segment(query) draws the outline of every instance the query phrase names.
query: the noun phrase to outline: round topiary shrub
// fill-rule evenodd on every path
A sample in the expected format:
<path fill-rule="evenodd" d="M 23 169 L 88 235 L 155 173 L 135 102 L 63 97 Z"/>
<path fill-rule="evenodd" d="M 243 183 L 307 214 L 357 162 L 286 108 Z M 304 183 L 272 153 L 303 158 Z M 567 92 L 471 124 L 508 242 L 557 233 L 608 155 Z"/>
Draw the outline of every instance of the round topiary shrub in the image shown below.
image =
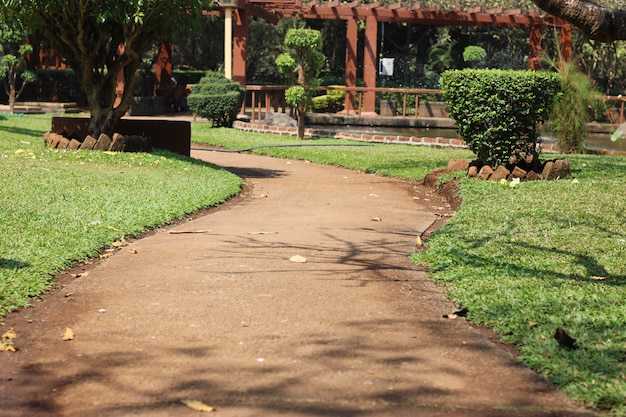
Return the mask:
<path fill-rule="evenodd" d="M 212 127 L 230 127 L 235 119 L 243 101 L 245 91 L 238 83 L 225 78 L 222 74 L 214 72 L 209 72 L 202 78 L 199 83 L 191 87 L 191 93 L 187 99 L 188 107 L 196 114 L 212 121 Z"/>

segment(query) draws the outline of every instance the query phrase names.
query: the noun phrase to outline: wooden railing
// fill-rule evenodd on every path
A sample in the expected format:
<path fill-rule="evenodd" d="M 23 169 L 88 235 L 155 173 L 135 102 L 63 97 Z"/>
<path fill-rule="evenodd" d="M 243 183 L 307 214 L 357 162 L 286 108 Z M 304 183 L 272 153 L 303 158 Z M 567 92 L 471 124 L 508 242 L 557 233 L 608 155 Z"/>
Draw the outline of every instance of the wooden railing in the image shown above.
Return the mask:
<path fill-rule="evenodd" d="M 286 86 L 272 86 L 250 85 L 246 85 L 246 96 L 244 99 L 242 106 L 241 113 L 245 114 L 247 102 L 250 101 L 251 113 L 251 120 L 254 121 L 262 118 L 263 107 L 265 115 L 272 111 L 276 112 L 280 111 L 285 114 L 287 108 L 285 98 L 285 91 L 290 87 Z M 289 109 L 290 113 L 293 113 L 293 109 Z"/>
<path fill-rule="evenodd" d="M 288 108 L 285 101 L 285 92 L 288 86 L 272 86 L 246 85 L 246 98 L 242 106 L 242 114 L 249 107 L 252 121 L 259 119 L 271 112 L 276 112 L 280 111 L 284 113 L 288 110 L 293 115 L 293 109 Z M 372 91 L 376 93 L 393 93 L 402 94 L 402 108 L 401 117 L 408 117 L 407 97 L 411 95 L 415 95 L 415 100 L 414 117 L 418 117 L 419 97 L 420 94 L 441 94 L 441 90 L 429 89 L 376 88 L 332 86 L 322 86 L 317 88 L 320 91 L 339 90 L 354 94 L 356 106 L 346 106 L 346 109 L 341 113 L 347 115 L 354 115 L 363 113 L 363 94 Z M 345 96 L 349 99 L 349 93 Z"/>
<path fill-rule="evenodd" d="M 251 120 L 253 121 L 261 119 L 270 112 L 288 112 L 293 115 L 293 109 L 287 106 L 285 100 L 285 91 L 290 87 L 286 86 L 274 86 L 246 85 L 246 98 L 242 106 L 242 114 L 248 107 L 251 111 Z M 415 100 L 413 117 L 419 117 L 419 96 L 425 94 L 441 95 L 442 91 L 437 89 L 416 89 L 349 87 L 337 86 L 322 86 L 317 89 L 323 91 L 341 90 L 352 94 L 355 106 L 347 106 L 341 114 L 348 115 L 357 115 L 363 113 L 363 95 L 372 90 L 376 93 L 394 93 L 402 95 L 402 110 L 399 116 L 408 118 L 408 97 L 414 94 Z M 625 122 L 625 108 L 626 96 L 602 96 L 607 103 L 616 102 L 619 109 L 619 117 L 611 116 L 613 123 L 621 124 Z M 348 99 L 350 94 L 345 94 Z"/>

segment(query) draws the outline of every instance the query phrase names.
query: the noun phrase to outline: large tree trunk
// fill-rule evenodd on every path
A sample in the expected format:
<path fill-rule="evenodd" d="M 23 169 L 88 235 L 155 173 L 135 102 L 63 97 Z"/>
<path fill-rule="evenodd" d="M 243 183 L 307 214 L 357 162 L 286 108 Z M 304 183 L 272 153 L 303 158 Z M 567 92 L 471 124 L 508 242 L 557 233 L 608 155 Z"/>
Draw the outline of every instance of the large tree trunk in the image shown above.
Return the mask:
<path fill-rule="evenodd" d="M 90 15 L 83 12 L 84 20 L 77 21 L 75 25 L 69 26 L 45 14 L 41 17 L 46 21 L 44 35 L 50 40 L 52 49 L 65 59 L 74 72 L 82 89 L 86 95 L 90 112 L 90 121 L 87 133 L 96 139 L 102 134 L 112 135 L 118 122 L 125 114 L 132 102 L 134 76 L 144 54 L 153 43 L 141 38 L 139 33 L 128 32 L 123 26 L 103 26 Z M 119 73 L 123 74 L 124 89 L 120 102 L 116 103 L 116 90 Z"/>
<path fill-rule="evenodd" d="M 120 56 L 118 64 L 112 64 L 107 74 L 101 77 L 99 72 L 94 72 L 89 65 L 79 68 L 77 74 L 81 85 L 86 94 L 90 111 L 90 121 L 87 133 L 96 139 L 102 134 L 112 136 L 118 122 L 126 113 L 132 102 L 134 75 L 139 65 L 140 61 L 134 57 L 139 55 L 132 54 Z M 116 108 L 118 73 L 124 74 L 124 87 L 120 102 Z"/>
<path fill-rule="evenodd" d="M 626 11 L 622 10 L 613 10 L 585 0 L 531 0 L 540 8 L 555 16 L 563 19 L 573 24 L 586 34 L 592 39 L 604 42 L 608 42 L 618 40 L 626 40 Z"/>

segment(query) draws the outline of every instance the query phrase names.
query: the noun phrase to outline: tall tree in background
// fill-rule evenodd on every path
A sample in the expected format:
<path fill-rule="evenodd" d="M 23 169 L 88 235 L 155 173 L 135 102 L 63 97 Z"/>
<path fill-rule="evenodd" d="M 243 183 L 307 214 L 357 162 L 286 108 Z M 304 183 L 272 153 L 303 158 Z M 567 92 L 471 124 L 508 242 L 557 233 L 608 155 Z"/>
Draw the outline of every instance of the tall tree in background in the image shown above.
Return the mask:
<path fill-rule="evenodd" d="M 20 21 L 15 19 L 11 21 L 0 14 L 0 55 L 2 56 L 0 62 L 0 76 L 6 93 L 9 99 L 9 113 L 14 115 L 15 104 L 27 84 L 36 81 L 37 77 L 34 72 L 26 70 L 26 64 L 25 59 L 26 55 L 32 52 L 32 46 L 24 43 L 28 36 L 27 32 Z M 18 79 L 21 79 L 21 85 L 18 85 Z"/>
<path fill-rule="evenodd" d="M 144 55 L 154 44 L 170 38 L 178 28 L 185 27 L 192 30 L 199 20 L 203 8 L 207 7 L 211 0 L 64 0 L 0 0 L 0 12 L 10 19 L 15 19 L 25 24 L 32 33 L 38 30 L 44 35 L 57 55 L 73 69 L 87 97 L 90 113 L 89 134 L 97 138 L 101 133 L 112 134 L 119 119 L 126 113 L 132 102 L 134 76 Z"/>
<path fill-rule="evenodd" d="M 17 100 L 20 96 L 27 84 L 37 81 L 37 77 L 34 72 L 26 70 L 26 65 L 25 56 L 33 51 L 32 45 L 23 44 L 18 47 L 18 55 L 10 54 L 3 54 L 0 66 L 0 76 L 2 79 L 5 91 L 9 98 L 9 113 L 14 115 L 15 105 Z M 18 77 L 23 81 L 18 88 Z"/>

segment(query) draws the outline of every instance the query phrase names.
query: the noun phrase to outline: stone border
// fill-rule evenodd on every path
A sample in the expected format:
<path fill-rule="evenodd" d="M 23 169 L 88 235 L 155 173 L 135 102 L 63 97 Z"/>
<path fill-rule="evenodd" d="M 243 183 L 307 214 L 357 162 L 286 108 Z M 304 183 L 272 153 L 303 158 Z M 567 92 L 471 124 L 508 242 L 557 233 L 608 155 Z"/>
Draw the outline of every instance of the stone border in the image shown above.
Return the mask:
<path fill-rule="evenodd" d="M 149 138 L 151 147 L 163 149 L 189 157 L 191 146 L 191 123 L 188 121 L 178 120 L 148 119 L 134 118 L 130 119 L 122 118 L 117 125 L 118 134 L 126 136 L 136 136 Z M 85 117 L 52 117 L 52 123 L 51 132 L 64 136 L 69 139 L 75 139 L 82 143 L 86 135 L 89 123 L 89 118 Z"/>
<path fill-rule="evenodd" d="M 459 139 L 436 137 L 422 137 L 395 135 L 387 135 L 360 133 L 340 132 L 329 129 L 315 129 L 307 128 L 305 131 L 305 138 L 329 138 L 360 141 L 377 143 L 402 144 L 437 147 L 445 147 L 461 149 L 468 149 L 463 140 Z M 297 127 L 272 126 L 266 125 L 260 123 L 248 122 L 238 120 L 233 123 L 233 128 L 243 131 L 297 137 Z M 621 156 L 626 156 L 626 151 L 610 150 L 603 150 L 587 150 L 591 154 Z M 541 143 L 542 152 L 549 153 L 558 153 L 559 150 L 556 144 L 549 144 Z"/>

